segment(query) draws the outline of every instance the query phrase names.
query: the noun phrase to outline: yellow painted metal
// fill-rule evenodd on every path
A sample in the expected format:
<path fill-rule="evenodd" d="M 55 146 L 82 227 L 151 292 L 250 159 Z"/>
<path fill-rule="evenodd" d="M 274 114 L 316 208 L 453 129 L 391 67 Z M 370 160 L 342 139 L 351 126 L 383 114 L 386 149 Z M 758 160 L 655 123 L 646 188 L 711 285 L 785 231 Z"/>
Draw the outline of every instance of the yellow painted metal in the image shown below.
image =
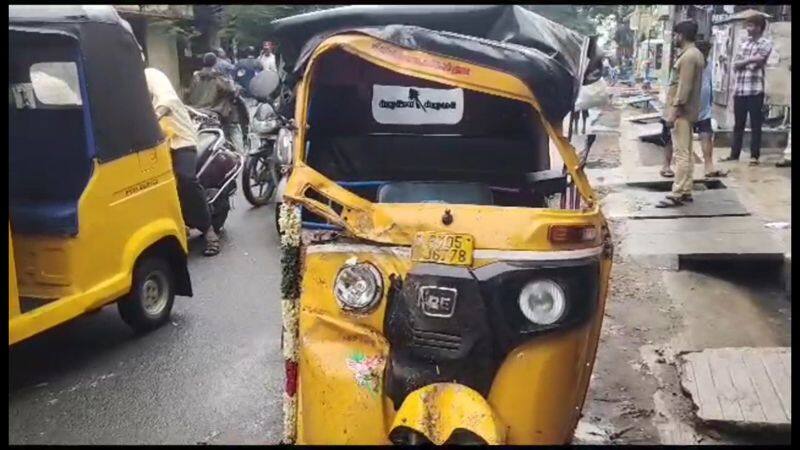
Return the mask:
<path fill-rule="evenodd" d="M 411 246 L 417 232 L 432 231 L 470 234 L 475 237 L 475 249 L 526 250 L 561 250 L 594 247 L 600 244 L 601 233 L 597 233 L 597 240 L 574 244 L 552 245 L 548 239 L 548 226 L 553 225 L 593 225 L 599 230 L 606 223 L 598 206 L 589 211 L 559 210 L 518 207 L 501 207 L 474 205 L 398 204 L 382 204 L 372 203 L 339 186 L 304 163 L 295 167 L 286 187 L 284 196 L 302 203 L 304 207 L 336 224 L 344 227 L 355 236 L 375 242 Z M 307 189 L 312 189 L 344 206 L 340 215 L 333 208 L 305 195 Z M 454 217 L 451 225 L 444 225 L 441 218 L 448 208 Z"/>
<path fill-rule="evenodd" d="M 9 222 L 9 238 L 8 242 L 9 250 L 9 265 L 8 263 L 9 271 L 9 318 L 17 317 L 20 313 L 20 308 L 15 263 L 14 259 L 12 238 L 10 224 Z"/>
<path fill-rule="evenodd" d="M 405 278 L 412 264 L 406 255 L 400 255 L 388 247 L 366 246 L 362 252 L 352 252 L 344 244 L 338 252 L 316 252 L 313 245 L 306 248 L 300 304 L 298 375 L 298 444 L 387 444 L 390 431 L 396 426 L 402 407 L 397 413 L 382 388 L 377 394 L 357 384 L 355 373 L 347 366 L 347 360 L 355 353 L 387 359 L 389 344 L 383 336 L 389 277 L 394 274 Z M 561 444 L 569 441 L 579 418 L 593 364 L 603 313 L 611 259 L 602 259 L 598 304 L 592 319 L 580 328 L 533 338 L 510 353 L 500 367 L 486 400 L 495 418 L 475 430 L 466 426 L 467 420 L 459 423 L 458 414 L 449 416 L 444 423 L 435 424 L 439 432 L 419 428 L 435 443 L 451 427 L 468 428 L 490 442 L 493 436 L 503 436 L 504 442 L 511 444 Z M 334 279 L 341 267 L 351 258 L 373 264 L 383 276 L 384 291 L 379 306 L 366 314 L 347 313 L 339 308 L 333 294 Z M 465 398 L 462 404 L 466 415 L 467 405 L 472 405 L 476 414 L 486 409 Z M 492 434 L 489 422 L 504 424 L 503 431 Z M 475 266 L 490 264 L 496 260 L 475 260 Z M 448 396 L 435 405 L 444 405 Z"/>
<path fill-rule="evenodd" d="M 447 430 L 466 427 L 470 414 L 484 415 L 485 421 L 475 421 L 475 432 L 491 443 L 532 444 L 561 444 L 569 441 L 579 418 L 594 360 L 603 313 L 611 261 L 608 253 L 601 255 L 600 292 L 594 316 L 582 327 L 533 338 L 511 352 L 502 364 L 485 401 L 453 386 L 443 389 L 426 413 L 421 393 L 434 391 L 426 387 L 398 413 L 384 391 L 382 380 L 376 393 L 360 384 L 349 360 L 356 354 L 385 361 L 389 348 L 383 330 L 389 275 L 406 276 L 412 264 L 405 253 L 395 253 L 390 246 L 411 247 L 418 232 L 466 233 L 474 237 L 475 249 L 547 251 L 573 250 L 600 246 L 606 222 L 580 167 L 574 150 L 560 133 L 560 124 L 543 124 L 556 145 L 588 207 L 579 211 L 536 208 L 422 204 L 375 204 L 339 186 L 304 163 L 308 101 L 313 87 L 313 65 L 322 53 L 338 47 L 391 70 L 446 84 L 528 102 L 538 110 L 539 106 L 533 94 L 520 80 L 503 73 L 448 58 L 403 49 L 360 35 L 339 35 L 325 41 L 313 54 L 297 93 L 296 117 L 299 127 L 295 141 L 295 162 L 284 196 L 341 227 L 360 240 L 361 250 L 343 248 L 338 252 L 319 252 L 313 244 L 305 246 L 299 318 L 297 444 L 385 444 L 399 414 L 421 425 L 433 410 L 446 410 L 448 403 L 461 405 L 445 413 L 446 419 L 423 430 L 434 442 L 444 442 Z M 341 311 L 333 295 L 333 280 L 342 266 L 352 258 L 374 264 L 383 276 L 384 294 L 377 308 L 362 315 Z M 591 225 L 597 228 L 597 240 L 578 244 L 552 244 L 547 235 L 550 225 Z M 450 209 L 454 221 L 447 225 L 441 220 L 445 209 Z M 480 267 L 495 261 L 477 258 L 471 267 Z M 377 372 L 380 377 L 384 372 L 382 365 Z"/>
<path fill-rule="evenodd" d="M 453 383 L 436 383 L 424 387 L 410 393 L 403 402 L 396 415 L 392 425 L 392 430 L 402 427 L 409 428 L 423 434 L 434 444 L 443 445 L 457 429 L 464 429 L 472 432 L 479 436 L 489 445 L 497 445 L 504 444 L 506 440 L 506 427 L 484 398 L 477 392 L 465 386 Z"/>
<path fill-rule="evenodd" d="M 604 309 L 611 263 L 610 259 L 604 259 L 601 264 L 600 285 L 597 308 L 593 317 L 582 327 L 539 337 L 531 340 L 509 353 L 495 376 L 488 398 L 490 404 L 508 427 L 507 443 L 513 445 L 566 444 L 571 440 L 582 409 L 593 368 Z"/>
<path fill-rule="evenodd" d="M 356 375 L 346 362 L 358 353 L 368 357 L 380 357 L 385 361 L 388 354 L 388 343 L 383 336 L 383 320 L 386 303 L 383 299 L 377 309 L 363 315 L 343 312 L 338 306 L 332 292 L 334 280 L 339 270 L 351 254 L 308 254 L 305 259 L 305 274 L 303 278 L 300 303 L 298 356 L 299 381 L 298 398 L 297 443 L 314 445 L 347 444 L 388 444 L 387 431 L 394 412 L 385 408 L 383 396 L 357 384 Z M 409 262 L 392 259 L 390 255 L 365 254 L 358 257 L 359 262 L 371 262 L 385 275 L 396 271 L 408 271 Z M 384 298 L 389 285 L 388 277 L 383 279 Z"/>
<path fill-rule="evenodd" d="M 188 250 L 168 145 L 166 141 L 152 149 L 132 154 L 104 164 L 94 163 L 92 176 L 79 201 L 78 213 L 79 231 L 77 237 L 61 237 L 13 234 L 16 267 L 20 296 L 53 300 L 46 305 L 9 319 L 9 345 L 34 335 L 89 311 L 95 310 L 130 292 L 134 263 L 142 252 L 163 238 L 175 238 L 183 252 Z"/>

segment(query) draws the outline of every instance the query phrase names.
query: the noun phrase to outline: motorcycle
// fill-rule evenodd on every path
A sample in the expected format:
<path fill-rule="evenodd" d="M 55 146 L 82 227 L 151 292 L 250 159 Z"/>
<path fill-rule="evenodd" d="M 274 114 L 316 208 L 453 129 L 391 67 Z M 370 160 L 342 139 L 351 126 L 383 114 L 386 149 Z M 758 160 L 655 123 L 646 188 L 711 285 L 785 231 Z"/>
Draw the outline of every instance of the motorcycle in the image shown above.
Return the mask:
<path fill-rule="evenodd" d="M 247 156 L 244 168 L 242 172 L 242 184 L 244 196 L 251 205 L 258 207 L 268 204 L 274 194 L 279 176 L 279 163 L 276 159 L 276 146 L 281 135 L 280 131 L 286 126 L 287 120 L 276 112 L 272 105 L 265 102 L 257 105 L 253 113 L 248 141 L 250 145 L 250 151 Z"/>
<path fill-rule="evenodd" d="M 245 159 L 226 138 L 222 128 L 220 120 L 216 113 L 187 106 L 191 118 L 198 126 L 198 145 L 197 176 L 200 183 L 205 189 L 207 202 L 211 211 L 212 223 L 215 232 L 219 232 L 223 227 L 229 212 L 233 205 L 233 197 L 237 189 L 236 178 L 243 170 L 245 163 Z"/>
<path fill-rule="evenodd" d="M 278 231 L 278 213 L 282 199 L 283 188 L 291 168 L 294 127 L 294 120 L 287 117 L 292 114 L 294 97 L 292 91 L 280 76 L 268 71 L 262 71 L 251 81 L 250 90 L 256 98 L 257 104 L 250 119 L 250 133 L 247 137 L 251 147 L 242 176 L 243 189 L 246 199 L 254 206 L 259 207 L 267 204 L 275 196 L 275 226 Z M 270 101 L 276 89 L 278 94 Z"/>

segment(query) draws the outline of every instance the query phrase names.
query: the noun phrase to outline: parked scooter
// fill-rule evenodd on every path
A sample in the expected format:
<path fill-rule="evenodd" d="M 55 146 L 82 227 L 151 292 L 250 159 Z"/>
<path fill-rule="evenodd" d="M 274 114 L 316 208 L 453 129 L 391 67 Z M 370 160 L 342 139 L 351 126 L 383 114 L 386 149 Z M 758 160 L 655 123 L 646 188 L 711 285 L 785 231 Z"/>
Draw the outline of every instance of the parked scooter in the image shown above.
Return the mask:
<path fill-rule="evenodd" d="M 198 125 L 198 146 L 197 177 L 206 192 L 207 200 L 211 213 L 213 229 L 217 232 L 221 230 L 233 205 L 233 196 L 237 190 L 236 178 L 242 171 L 245 164 L 245 157 L 237 152 L 231 142 L 226 138 L 218 116 L 214 112 L 187 107 L 191 117 Z"/>

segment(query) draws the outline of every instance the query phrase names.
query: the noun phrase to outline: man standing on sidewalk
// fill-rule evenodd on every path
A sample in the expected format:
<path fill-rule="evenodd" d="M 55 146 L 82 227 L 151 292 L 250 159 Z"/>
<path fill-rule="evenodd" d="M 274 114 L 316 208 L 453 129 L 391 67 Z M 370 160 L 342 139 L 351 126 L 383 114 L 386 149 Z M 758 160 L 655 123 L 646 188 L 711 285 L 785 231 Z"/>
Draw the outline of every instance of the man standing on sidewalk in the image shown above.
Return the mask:
<path fill-rule="evenodd" d="M 667 127 L 671 129 L 671 135 L 676 169 L 672 192 L 655 206 L 661 208 L 681 206 L 685 201 L 692 201 L 694 154 L 692 150 L 692 129 L 699 116 L 702 75 L 705 63 L 703 56 L 694 44 L 698 27 L 697 23 L 691 20 L 686 20 L 675 25 L 673 32 L 675 46 L 680 49 L 673 67 L 668 91 L 665 111 L 666 115 L 665 119 Z"/>
<path fill-rule="evenodd" d="M 705 66 L 703 70 L 700 100 L 700 109 L 698 120 L 694 125 L 694 131 L 698 133 L 702 150 L 705 173 L 705 177 L 723 177 L 727 175 L 727 171 L 719 170 L 714 168 L 713 154 L 714 136 L 711 122 L 712 98 L 713 62 L 709 61 L 709 55 L 712 44 L 708 41 L 699 41 L 695 45 L 701 52 L 705 61 Z"/>
<path fill-rule="evenodd" d="M 750 116 L 751 133 L 750 146 L 751 158 L 750 165 L 758 165 L 760 153 L 763 117 L 765 66 L 772 49 L 772 43 L 763 36 L 766 25 L 766 20 L 763 15 L 755 14 L 745 18 L 746 29 L 748 34 L 748 39 L 743 42 L 739 52 L 734 61 L 735 80 L 734 95 L 734 113 L 735 119 L 731 155 L 721 161 L 738 161 L 742 146 L 747 116 Z"/>

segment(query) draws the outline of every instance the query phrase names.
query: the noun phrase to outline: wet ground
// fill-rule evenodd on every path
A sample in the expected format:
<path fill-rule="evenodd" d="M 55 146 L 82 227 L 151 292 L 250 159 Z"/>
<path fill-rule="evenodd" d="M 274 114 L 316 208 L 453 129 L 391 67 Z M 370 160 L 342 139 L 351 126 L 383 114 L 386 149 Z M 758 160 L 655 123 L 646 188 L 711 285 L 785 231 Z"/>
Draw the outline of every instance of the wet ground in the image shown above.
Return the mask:
<path fill-rule="evenodd" d="M 278 442 L 281 425 L 282 362 L 279 350 L 280 329 L 279 266 L 272 208 L 253 209 L 240 197 L 228 223 L 223 252 L 217 258 L 203 258 L 196 243 L 190 262 L 196 298 L 178 298 L 170 325 L 138 338 L 121 322 L 114 306 L 26 341 L 9 351 L 9 444 L 261 444 Z M 785 443 L 786 435 L 741 435 L 707 429 L 693 420 L 692 403 L 679 386 L 675 354 L 681 351 L 724 346 L 790 346 L 791 307 L 777 283 L 766 274 L 701 270 L 664 271 L 648 268 L 626 259 L 617 251 L 596 364 L 575 443 L 653 444 L 760 443 Z M 769 220 L 785 220 L 782 210 L 788 198 L 780 178 L 763 167 L 761 176 L 754 172 L 743 173 L 740 195 L 749 208 Z M 598 136 L 586 165 L 591 169 L 612 171 L 623 164 L 618 132 L 624 111 L 608 107 L 595 123 Z M 659 164 L 659 149 L 646 146 L 637 150 L 648 164 Z M 617 247 L 626 234 L 624 220 L 611 222 Z M 610 188 L 599 188 L 601 198 Z M 763 199 L 769 188 L 776 192 Z"/>
<path fill-rule="evenodd" d="M 145 336 L 135 336 L 119 317 L 115 304 L 23 342 L 9 351 L 9 444 L 172 444 L 221 443 L 258 444 L 278 442 L 282 423 L 281 397 L 283 380 L 280 342 L 279 258 L 272 208 L 252 209 L 241 196 L 227 223 L 222 253 L 212 259 L 201 256 L 201 242 L 191 242 L 190 271 L 196 295 L 192 298 L 176 297 L 171 323 Z"/>
<path fill-rule="evenodd" d="M 790 346 L 791 307 L 774 268 L 759 272 L 756 267 L 706 265 L 679 271 L 660 270 L 643 267 L 634 261 L 627 261 L 617 251 L 611 277 L 610 289 L 596 363 L 581 422 L 576 433 L 575 444 L 722 444 L 787 443 L 788 435 L 765 433 L 740 433 L 736 430 L 709 429 L 694 419 L 691 401 L 680 387 L 675 357 L 677 352 L 707 348 L 747 346 Z M 613 169 L 621 166 L 620 147 L 615 141 L 617 134 L 600 135 L 589 157 L 588 167 Z M 643 155 L 648 164 L 660 164 L 659 149 L 654 146 L 636 151 L 654 153 Z M 617 244 L 625 237 L 625 221 L 612 221 L 614 239 Z M 621 109 L 609 108 L 600 116 L 613 124 L 619 121 Z M 766 192 L 750 190 L 752 195 L 765 196 Z M 601 198 L 609 189 L 598 189 Z M 627 110 L 626 115 L 638 113 Z"/>

